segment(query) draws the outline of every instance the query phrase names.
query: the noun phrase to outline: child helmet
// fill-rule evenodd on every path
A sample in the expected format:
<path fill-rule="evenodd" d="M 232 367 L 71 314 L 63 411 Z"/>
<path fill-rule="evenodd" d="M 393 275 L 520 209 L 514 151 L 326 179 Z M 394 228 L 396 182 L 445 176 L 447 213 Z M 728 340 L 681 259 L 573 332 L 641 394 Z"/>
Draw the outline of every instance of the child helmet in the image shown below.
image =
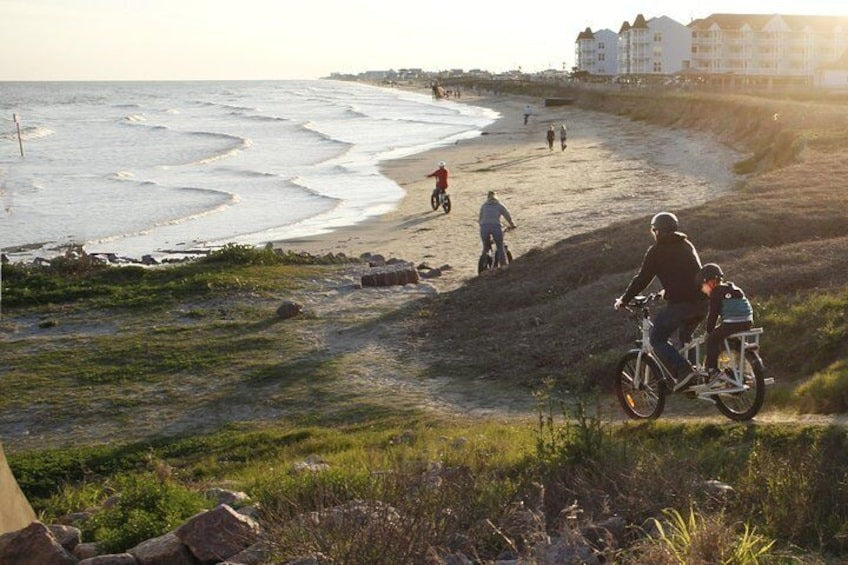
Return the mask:
<path fill-rule="evenodd" d="M 712 263 L 706 263 L 699 271 L 697 279 L 697 283 L 700 284 L 706 281 L 716 279 L 720 279 L 724 277 L 723 272 L 719 265 Z"/>

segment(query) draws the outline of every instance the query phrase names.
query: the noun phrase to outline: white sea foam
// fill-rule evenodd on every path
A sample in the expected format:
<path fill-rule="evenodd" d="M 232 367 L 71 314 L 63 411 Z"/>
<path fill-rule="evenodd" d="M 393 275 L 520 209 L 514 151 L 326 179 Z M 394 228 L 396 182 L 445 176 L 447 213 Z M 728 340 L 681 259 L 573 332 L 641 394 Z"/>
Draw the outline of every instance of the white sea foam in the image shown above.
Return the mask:
<path fill-rule="evenodd" d="M 379 160 L 420 151 L 475 134 L 497 116 L 493 112 L 471 106 L 433 101 L 430 96 L 331 81 L 281 81 L 277 82 L 110 83 L 0 83 L 0 115 L 20 114 L 23 118 L 25 159 L 20 158 L 17 143 L 0 143 L 0 203 L 5 214 L 0 225 L 0 247 L 7 251 L 46 241 L 38 254 L 46 255 L 59 244 L 83 243 L 89 251 L 136 256 L 216 246 L 230 242 L 259 243 L 280 238 L 305 236 L 361 221 L 391 209 L 403 195 L 402 188 L 378 173 Z M 17 141 L 16 133 L 3 121 L 0 139 Z M 29 254 L 14 252 L 12 259 L 26 259 Z"/>

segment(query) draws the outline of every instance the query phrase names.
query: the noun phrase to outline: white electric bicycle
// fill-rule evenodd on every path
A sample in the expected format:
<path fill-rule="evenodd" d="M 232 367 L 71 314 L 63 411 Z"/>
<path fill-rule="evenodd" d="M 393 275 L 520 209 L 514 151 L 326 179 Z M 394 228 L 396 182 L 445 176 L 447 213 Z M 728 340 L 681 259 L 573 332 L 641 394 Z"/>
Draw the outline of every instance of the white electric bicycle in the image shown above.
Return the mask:
<path fill-rule="evenodd" d="M 726 339 L 718 360 L 718 367 L 724 374 L 724 384 L 720 389 L 708 386 L 702 362 L 706 335 L 697 336 L 682 346 L 680 353 L 703 373 L 703 377 L 685 388 L 680 392 L 690 398 L 712 402 L 722 414 L 733 420 L 742 421 L 749 420 L 757 414 L 763 405 L 766 385 L 774 384 L 774 379 L 764 377 L 764 366 L 759 353 L 759 339 L 763 332 L 763 328 L 753 328 L 747 331 L 732 334 Z M 640 328 L 641 338 L 637 340 L 637 347 L 624 354 L 617 366 L 614 386 L 619 401 L 625 413 L 632 419 L 656 419 L 663 413 L 667 394 L 674 391 L 677 382 L 673 374 L 662 362 L 651 346 L 649 337 L 653 324 L 650 318 L 650 308 L 660 299 L 657 294 L 646 296 L 637 296 L 625 307 Z"/>

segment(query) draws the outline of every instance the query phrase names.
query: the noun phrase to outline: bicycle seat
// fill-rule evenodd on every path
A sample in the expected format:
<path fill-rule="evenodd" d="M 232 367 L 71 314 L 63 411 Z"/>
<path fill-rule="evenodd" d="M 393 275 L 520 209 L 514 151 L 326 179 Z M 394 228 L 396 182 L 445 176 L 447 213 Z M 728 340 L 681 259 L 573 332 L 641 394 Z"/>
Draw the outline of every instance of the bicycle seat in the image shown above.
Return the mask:
<path fill-rule="evenodd" d="M 630 306 L 641 307 L 646 305 L 650 301 L 651 297 L 649 296 L 637 295 L 631 300 L 629 304 Z"/>

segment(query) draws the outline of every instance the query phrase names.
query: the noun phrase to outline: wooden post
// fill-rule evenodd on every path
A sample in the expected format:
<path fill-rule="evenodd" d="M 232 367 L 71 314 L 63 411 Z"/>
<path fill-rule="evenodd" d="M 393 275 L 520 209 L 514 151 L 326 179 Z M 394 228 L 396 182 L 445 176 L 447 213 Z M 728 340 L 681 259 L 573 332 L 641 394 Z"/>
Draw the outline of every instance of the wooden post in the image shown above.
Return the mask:
<path fill-rule="evenodd" d="M 24 152 L 22 144 L 21 130 L 18 116 L 15 112 L 13 115 L 13 119 L 16 125 L 18 138 L 19 142 L 20 153 L 22 158 L 24 157 Z"/>

